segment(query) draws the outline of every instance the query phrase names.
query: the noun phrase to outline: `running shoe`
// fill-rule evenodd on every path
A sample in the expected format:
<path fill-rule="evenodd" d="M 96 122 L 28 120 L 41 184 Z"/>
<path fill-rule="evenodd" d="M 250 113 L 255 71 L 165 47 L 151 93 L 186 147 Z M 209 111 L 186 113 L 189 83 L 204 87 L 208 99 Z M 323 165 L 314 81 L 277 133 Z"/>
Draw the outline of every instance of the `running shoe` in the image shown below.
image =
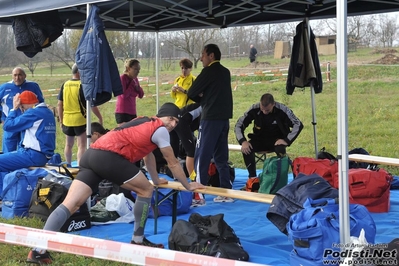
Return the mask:
<path fill-rule="evenodd" d="M 131 244 L 140 245 L 151 247 L 160 248 L 164 248 L 164 245 L 162 244 L 157 244 L 153 243 L 144 237 L 143 240 L 143 242 L 139 243 L 132 240 L 131 243 Z"/>
<path fill-rule="evenodd" d="M 41 254 L 34 250 L 30 250 L 29 255 L 28 253 L 27 261 L 25 262 L 29 263 L 40 264 L 40 265 L 45 264 L 52 264 L 52 258 L 49 252 L 46 251 L 44 254 Z"/>
<path fill-rule="evenodd" d="M 234 202 L 234 199 L 229 197 L 222 196 L 218 196 L 213 199 L 215 203 L 216 202 Z"/>

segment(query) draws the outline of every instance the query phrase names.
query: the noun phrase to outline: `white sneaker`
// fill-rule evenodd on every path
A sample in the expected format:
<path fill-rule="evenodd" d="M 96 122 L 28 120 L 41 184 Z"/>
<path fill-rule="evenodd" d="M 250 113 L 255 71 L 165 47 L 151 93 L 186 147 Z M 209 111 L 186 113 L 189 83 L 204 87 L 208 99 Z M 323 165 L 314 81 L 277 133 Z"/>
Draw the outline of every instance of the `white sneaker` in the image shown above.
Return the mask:
<path fill-rule="evenodd" d="M 214 198 L 213 201 L 216 202 L 234 202 L 234 199 L 229 197 L 222 196 L 218 196 Z"/>
<path fill-rule="evenodd" d="M 205 199 L 194 199 L 193 198 L 192 203 L 190 207 L 198 207 L 205 206 L 206 204 L 206 203 Z"/>

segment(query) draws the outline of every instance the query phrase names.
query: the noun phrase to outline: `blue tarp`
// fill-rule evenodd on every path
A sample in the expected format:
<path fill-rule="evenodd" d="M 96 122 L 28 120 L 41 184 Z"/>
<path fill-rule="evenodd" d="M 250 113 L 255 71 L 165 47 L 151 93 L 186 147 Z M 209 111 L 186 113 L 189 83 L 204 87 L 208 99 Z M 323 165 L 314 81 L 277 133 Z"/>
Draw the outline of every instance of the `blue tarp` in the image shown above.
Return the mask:
<path fill-rule="evenodd" d="M 240 239 L 243 246 L 250 256 L 250 262 L 273 265 L 276 266 L 289 265 L 289 255 L 292 248 L 287 236 L 280 232 L 265 216 L 270 204 L 263 204 L 240 200 L 237 200 L 233 203 L 213 203 L 214 196 L 206 195 L 207 202 L 206 206 L 190 209 L 190 213 L 178 216 L 178 219 L 183 219 L 187 220 L 191 213 L 197 212 L 203 215 L 211 215 L 220 213 L 224 213 L 224 220 L 233 228 Z M 376 243 L 386 243 L 399 236 L 399 190 L 391 190 L 391 205 L 389 213 L 373 213 L 372 216 L 376 223 L 377 228 Z M 133 229 L 133 224 L 111 224 L 109 225 L 95 225 L 91 229 L 75 232 L 80 235 L 100 238 L 118 241 L 126 243 L 130 242 Z M 170 216 L 163 216 L 158 219 L 158 234 L 154 236 L 154 219 L 148 219 L 145 234 L 151 241 L 162 243 L 167 247 L 169 234 L 172 226 Z M 247 174 L 246 170 L 240 169 L 236 169 L 236 178 L 233 187 L 235 189 L 240 189 L 245 183 L 247 178 Z"/>

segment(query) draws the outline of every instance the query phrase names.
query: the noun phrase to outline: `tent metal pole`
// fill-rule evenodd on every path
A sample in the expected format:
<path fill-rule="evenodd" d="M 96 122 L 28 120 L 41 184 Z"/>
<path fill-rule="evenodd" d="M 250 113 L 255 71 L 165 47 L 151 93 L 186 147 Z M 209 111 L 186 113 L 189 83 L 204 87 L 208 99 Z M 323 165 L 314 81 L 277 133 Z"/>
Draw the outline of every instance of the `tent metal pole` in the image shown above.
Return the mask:
<path fill-rule="evenodd" d="M 318 148 L 317 130 L 316 127 L 317 124 L 316 119 L 316 115 L 315 98 L 315 94 L 313 84 L 313 82 L 311 82 L 310 90 L 311 94 L 312 112 L 312 121 L 314 137 L 314 144 L 315 154 L 315 158 L 317 158 L 319 149 Z"/>
<path fill-rule="evenodd" d="M 310 84 L 311 101 L 312 111 L 312 121 L 314 137 L 314 144 L 315 154 L 315 158 L 317 158 L 318 153 L 319 149 L 318 148 L 317 131 L 316 127 L 317 123 L 316 119 L 315 94 L 313 82 L 313 80 Z M 307 34 L 310 42 L 311 37 L 310 30 L 309 19 L 307 16 L 305 19 L 307 27 Z"/>
<path fill-rule="evenodd" d="M 337 97 L 337 110 L 338 114 L 337 121 L 338 125 L 337 126 L 338 130 L 337 134 L 338 142 L 338 149 L 339 181 L 339 217 L 340 239 L 341 244 L 350 244 L 350 231 L 349 208 L 349 196 L 348 173 L 348 122 L 347 118 L 348 108 L 347 57 L 347 0 L 341 0 L 337 2 L 336 10 L 337 18 Z"/>
<path fill-rule="evenodd" d="M 91 142 L 91 102 L 91 98 L 90 100 L 86 100 L 86 128 L 87 142 L 86 146 L 88 150 L 89 149 Z M 91 197 L 90 195 L 86 201 L 86 202 L 89 212 L 91 208 Z M 90 4 L 87 4 L 86 13 L 86 23 L 90 12 Z"/>
<path fill-rule="evenodd" d="M 155 61 L 156 87 L 156 113 L 158 112 L 159 108 L 159 60 L 160 56 L 159 49 L 160 44 L 159 43 L 159 33 L 157 32 L 155 32 L 155 36 L 156 44 L 155 42 L 156 47 L 155 52 Z"/>
<path fill-rule="evenodd" d="M 87 150 L 90 146 L 91 142 L 91 100 L 86 100 L 86 126 L 87 144 L 86 143 Z M 90 8 L 90 4 L 87 4 L 86 13 L 86 22 L 89 15 Z"/>

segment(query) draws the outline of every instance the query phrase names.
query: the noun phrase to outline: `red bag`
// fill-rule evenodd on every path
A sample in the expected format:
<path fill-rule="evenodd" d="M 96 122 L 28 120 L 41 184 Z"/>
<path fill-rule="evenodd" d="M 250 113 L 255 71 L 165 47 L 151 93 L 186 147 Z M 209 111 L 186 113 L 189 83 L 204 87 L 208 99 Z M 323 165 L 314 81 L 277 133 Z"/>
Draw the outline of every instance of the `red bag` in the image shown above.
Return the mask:
<path fill-rule="evenodd" d="M 371 212 L 388 212 L 390 205 L 390 184 L 393 179 L 392 175 L 384 169 L 372 170 L 361 168 L 348 169 L 348 176 L 350 199 L 350 203 L 363 205 Z M 334 185 L 338 187 L 338 172 L 334 176 Z"/>
<path fill-rule="evenodd" d="M 208 181 L 207 185 L 215 187 L 220 187 L 219 174 L 216 165 L 213 160 L 210 163 L 208 170 Z M 233 183 L 235 179 L 235 168 L 232 162 L 228 161 L 229 171 L 230 175 L 230 179 L 231 183 Z"/>
<path fill-rule="evenodd" d="M 349 192 L 353 198 L 362 198 L 369 197 L 373 198 L 380 197 L 386 190 L 390 188 L 390 184 L 392 180 L 392 176 L 385 170 L 381 168 L 375 171 L 374 170 L 364 169 L 359 168 L 357 169 L 349 169 L 348 173 L 349 185 Z"/>
<path fill-rule="evenodd" d="M 322 159 L 316 159 L 309 157 L 296 157 L 293 162 L 293 173 L 294 177 L 301 173 L 308 175 L 315 173 L 319 175 L 323 178 L 330 183 L 330 185 L 334 187 L 333 183 L 333 179 L 334 175 L 338 172 L 338 163 L 336 160 Z"/>

